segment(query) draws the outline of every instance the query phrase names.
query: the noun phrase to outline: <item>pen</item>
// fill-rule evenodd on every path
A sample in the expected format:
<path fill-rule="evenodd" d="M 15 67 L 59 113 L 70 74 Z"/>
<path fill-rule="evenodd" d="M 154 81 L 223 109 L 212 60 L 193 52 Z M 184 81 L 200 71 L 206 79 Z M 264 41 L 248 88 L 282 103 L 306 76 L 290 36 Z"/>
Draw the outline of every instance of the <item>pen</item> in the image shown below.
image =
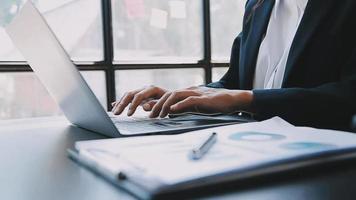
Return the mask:
<path fill-rule="evenodd" d="M 207 139 L 203 141 L 203 143 L 196 148 L 190 151 L 189 153 L 189 157 L 193 160 L 198 160 L 202 158 L 213 146 L 216 143 L 217 139 L 217 133 L 213 132 Z"/>

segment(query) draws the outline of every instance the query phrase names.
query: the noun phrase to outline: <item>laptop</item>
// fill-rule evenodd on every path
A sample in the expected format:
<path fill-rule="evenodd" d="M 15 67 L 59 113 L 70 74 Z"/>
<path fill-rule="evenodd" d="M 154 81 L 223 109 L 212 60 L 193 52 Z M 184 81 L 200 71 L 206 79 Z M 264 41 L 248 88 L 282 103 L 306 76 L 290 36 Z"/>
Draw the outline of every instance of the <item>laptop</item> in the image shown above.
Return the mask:
<path fill-rule="evenodd" d="M 29 64 L 38 78 L 46 88 L 50 94 L 58 104 L 66 117 L 71 123 L 79 127 L 111 137 L 117 137 L 137 135 L 156 134 L 173 134 L 193 130 L 249 121 L 247 119 L 233 116 L 216 116 L 216 117 L 197 115 L 183 115 L 173 118 L 132 120 L 132 118 L 126 118 L 118 117 L 106 112 L 79 72 L 47 23 L 43 17 L 30 0 L 26 2 L 19 13 L 5 29 L 15 45 L 22 54 Z"/>

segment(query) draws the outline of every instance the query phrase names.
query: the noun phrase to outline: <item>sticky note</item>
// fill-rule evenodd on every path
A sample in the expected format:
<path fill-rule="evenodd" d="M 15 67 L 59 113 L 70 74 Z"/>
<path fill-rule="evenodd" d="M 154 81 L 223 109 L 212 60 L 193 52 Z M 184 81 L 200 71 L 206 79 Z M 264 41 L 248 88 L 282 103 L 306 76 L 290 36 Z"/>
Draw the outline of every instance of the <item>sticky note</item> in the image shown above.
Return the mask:
<path fill-rule="evenodd" d="M 144 0 L 125 0 L 126 11 L 127 13 L 128 18 L 143 18 L 145 15 L 145 7 Z"/>
<path fill-rule="evenodd" d="M 168 18 L 168 13 L 167 11 L 155 8 L 152 8 L 151 13 L 150 24 L 153 28 L 154 27 L 161 29 L 165 29 L 167 28 Z"/>
<path fill-rule="evenodd" d="M 187 9 L 185 1 L 178 0 L 174 0 L 169 2 L 170 12 L 170 16 L 171 18 L 184 19 L 187 17 Z"/>

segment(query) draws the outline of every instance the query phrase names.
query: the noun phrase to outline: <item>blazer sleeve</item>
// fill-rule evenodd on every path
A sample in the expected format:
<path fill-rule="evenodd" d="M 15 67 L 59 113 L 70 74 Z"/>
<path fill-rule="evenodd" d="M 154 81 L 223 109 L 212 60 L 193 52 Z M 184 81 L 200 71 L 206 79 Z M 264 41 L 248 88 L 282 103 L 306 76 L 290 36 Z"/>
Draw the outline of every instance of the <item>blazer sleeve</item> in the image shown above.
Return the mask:
<path fill-rule="evenodd" d="M 352 117 L 356 112 L 356 48 L 352 55 L 352 57 L 342 70 L 340 81 L 328 83 L 314 88 L 288 88 L 265 90 L 253 90 L 254 98 L 252 105 L 252 109 L 257 115 L 260 120 L 266 119 L 275 116 L 279 116 L 292 123 L 299 126 L 311 126 L 319 128 L 326 128 L 344 130 L 350 130 L 351 126 Z"/>
<path fill-rule="evenodd" d="M 218 82 L 214 82 L 207 85 L 207 87 L 216 88 L 236 89 L 240 88 L 238 83 L 239 77 L 239 64 L 240 46 L 242 33 L 240 33 L 234 41 L 231 52 L 230 62 L 230 66 L 228 71 L 227 72 Z"/>

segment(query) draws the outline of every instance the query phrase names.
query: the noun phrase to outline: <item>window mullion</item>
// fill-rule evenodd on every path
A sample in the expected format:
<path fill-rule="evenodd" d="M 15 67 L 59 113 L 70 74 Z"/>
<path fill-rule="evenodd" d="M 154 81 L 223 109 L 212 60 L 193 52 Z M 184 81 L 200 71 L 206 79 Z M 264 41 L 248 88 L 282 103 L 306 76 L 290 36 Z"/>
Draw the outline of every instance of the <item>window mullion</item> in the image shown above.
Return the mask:
<path fill-rule="evenodd" d="M 112 21 L 112 17 L 111 0 L 102 0 L 102 5 L 103 25 L 103 29 L 104 51 L 104 64 L 107 66 L 106 73 L 107 98 L 108 110 L 112 109 L 111 108 L 111 102 L 115 101 L 116 97 L 115 84 L 115 72 L 113 64 L 113 38 Z"/>
<path fill-rule="evenodd" d="M 210 10 L 210 0 L 202 0 L 203 2 L 203 9 L 204 29 L 204 59 L 203 63 L 205 64 L 205 80 L 206 84 L 212 82 L 212 73 L 211 54 L 211 37 Z"/>

